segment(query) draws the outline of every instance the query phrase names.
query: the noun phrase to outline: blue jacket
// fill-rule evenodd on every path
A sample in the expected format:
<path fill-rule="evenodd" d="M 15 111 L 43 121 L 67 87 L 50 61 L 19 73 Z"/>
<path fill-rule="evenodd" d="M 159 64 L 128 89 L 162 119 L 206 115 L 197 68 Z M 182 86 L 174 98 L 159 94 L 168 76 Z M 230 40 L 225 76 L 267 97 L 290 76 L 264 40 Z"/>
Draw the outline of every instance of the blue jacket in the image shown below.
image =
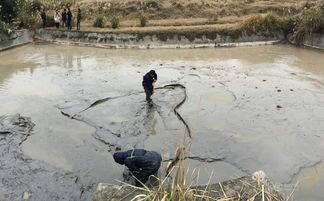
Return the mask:
<path fill-rule="evenodd" d="M 153 72 L 151 71 L 147 73 L 143 76 L 143 81 L 142 85 L 145 87 L 146 87 L 151 91 L 153 91 L 153 82 L 157 80 L 157 75 L 154 70 L 153 73 L 154 71 L 153 76 L 154 74 L 153 78 L 149 75 Z"/>
<path fill-rule="evenodd" d="M 135 173 L 139 173 L 140 171 L 153 172 L 158 170 L 161 164 L 161 159 L 162 161 L 161 155 L 157 153 L 152 151 L 147 151 L 143 149 L 132 149 L 134 150 L 130 150 L 123 152 L 118 152 L 114 153 L 113 157 L 116 162 L 122 165 L 125 165 L 131 172 Z"/>

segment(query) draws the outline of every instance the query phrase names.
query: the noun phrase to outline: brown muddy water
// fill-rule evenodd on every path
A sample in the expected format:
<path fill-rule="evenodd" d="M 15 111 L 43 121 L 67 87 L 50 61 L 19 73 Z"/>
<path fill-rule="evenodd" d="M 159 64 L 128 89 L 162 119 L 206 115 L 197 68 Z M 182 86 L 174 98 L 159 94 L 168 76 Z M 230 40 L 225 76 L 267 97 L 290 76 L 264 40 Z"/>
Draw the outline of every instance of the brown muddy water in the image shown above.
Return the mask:
<path fill-rule="evenodd" d="M 112 50 L 82 47 L 37 44 L 21 47 L 0 53 L 0 115 L 19 113 L 31 117 L 36 126 L 33 133 L 21 146 L 27 156 L 68 172 L 72 172 L 82 177 L 85 186 L 94 186 L 98 183 L 118 183 L 122 178 L 123 168 L 113 162 L 111 152 L 115 150 L 133 148 L 144 148 L 160 151 L 165 159 L 172 157 L 178 142 L 179 136 L 185 134 L 185 128 L 173 113 L 173 108 L 183 99 L 184 93 L 181 89 L 168 89 L 156 90 L 153 99 L 155 104 L 152 108 L 146 105 L 142 91 L 141 82 L 143 74 L 154 68 L 159 76 L 157 87 L 172 83 L 180 83 L 186 86 L 188 98 L 179 111 L 192 130 L 191 158 L 187 161 L 191 170 L 199 171 L 199 184 L 207 183 L 210 178 L 212 183 L 241 176 L 259 170 L 264 170 L 279 190 L 289 194 L 294 191 L 292 197 L 298 200 L 306 200 L 310 201 L 323 200 L 324 176 L 323 160 L 324 154 L 324 53 L 319 51 L 295 48 L 290 46 L 242 47 L 237 48 L 170 50 Z M 77 113 L 98 99 L 117 96 L 121 97 L 103 103 L 77 115 L 75 120 L 62 115 L 61 111 L 70 114 Z M 221 162 L 212 162 L 219 158 L 224 158 Z M 210 162 L 203 162 L 206 158 Z"/>

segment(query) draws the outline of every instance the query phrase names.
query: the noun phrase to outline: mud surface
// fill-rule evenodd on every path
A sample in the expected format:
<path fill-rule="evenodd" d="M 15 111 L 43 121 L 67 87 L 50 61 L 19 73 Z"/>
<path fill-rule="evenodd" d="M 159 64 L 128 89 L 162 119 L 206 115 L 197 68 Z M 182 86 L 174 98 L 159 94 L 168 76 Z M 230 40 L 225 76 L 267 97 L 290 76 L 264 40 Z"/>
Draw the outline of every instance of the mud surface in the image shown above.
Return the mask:
<path fill-rule="evenodd" d="M 248 174 L 262 168 L 281 191 L 290 192 L 298 179 L 303 179 L 303 172 L 324 160 L 323 140 L 324 124 L 324 86 L 323 52 L 295 48 L 288 46 L 246 47 L 226 49 L 166 50 L 111 50 L 49 45 L 30 45 L 21 48 L 0 53 L 0 100 L 3 104 L 0 114 L 13 114 L 18 111 L 26 116 L 32 117 L 35 127 L 33 133 L 22 145 L 23 152 L 32 159 L 42 161 L 52 168 L 78 177 L 80 188 L 75 190 L 85 201 L 98 182 L 115 183 L 122 178 L 122 168 L 113 162 L 110 151 L 136 147 L 160 151 L 166 160 L 173 155 L 180 136 L 188 133 L 186 128 L 174 112 L 174 108 L 184 99 L 184 90 L 178 87 L 156 90 L 153 97 L 154 107 L 149 107 L 145 102 L 141 81 L 143 74 L 152 68 L 157 71 L 159 79 L 156 87 L 178 83 L 186 87 L 187 100 L 177 109 L 190 128 L 192 140 L 190 160 L 187 161 L 190 168 L 200 167 L 202 172 L 214 172 L 211 183 Z M 117 97 L 95 105 L 84 112 L 80 112 L 96 101 L 108 97 Z M 301 187 L 295 195 L 299 198 L 312 193 Z M 313 196 L 309 195 L 307 200 L 318 200 L 322 195 L 317 193 Z M 211 175 L 206 175 L 198 183 L 206 183 Z M 76 115 L 73 120 L 61 114 Z M 321 189 L 323 183 L 319 182 L 317 188 Z"/>
<path fill-rule="evenodd" d="M 74 174 L 65 172 L 52 166 L 40 161 L 33 160 L 22 152 L 20 145 L 27 139 L 34 126 L 30 119 L 17 114 L 12 116 L 0 116 L 0 170 L 1 168 L 0 175 L 1 179 L 0 188 L 0 200 L 62 200 L 67 201 L 80 199 L 82 185 L 78 181 L 78 177 Z"/>

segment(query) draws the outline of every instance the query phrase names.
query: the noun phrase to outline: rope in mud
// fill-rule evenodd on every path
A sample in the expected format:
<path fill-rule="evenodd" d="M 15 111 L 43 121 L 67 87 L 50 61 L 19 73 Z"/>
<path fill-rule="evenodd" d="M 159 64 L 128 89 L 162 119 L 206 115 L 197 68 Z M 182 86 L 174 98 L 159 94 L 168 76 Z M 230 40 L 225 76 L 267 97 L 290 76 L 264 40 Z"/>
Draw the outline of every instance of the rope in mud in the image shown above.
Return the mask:
<path fill-rule="evenodd" d="M 224 161 L 225 159 L 224 157 L 220 158 L 212 158 L 208 157 L 206 158 L 195 156 L 185 156 L 184 159 L 190 159 L 202 162 L 213 163 L 213 162 Z M 175 160 L 174 158 L 169 158 L 171 159 L 166 159 L 162 161 L 164 162 L 169 162 Z"/>
<path fill-rule="evenodd" d="M 184 98 L 175 106 L 173 110 L 178 119 L 184 124 L 189 137 L 192 138 L 191 134 L 191 130 L 188 124 L 177 110 L 184 104 L 187 99 L 187 95 L 186 88 L 184 85 L 180 84 L 169 84 L 167 85 L 163 85 L 165 86 L 155 88 L 155 90 L 168 89 L 173 89 L 177 87 L 183 89 L 184 93 Z M 70 115 L 61 111 L 62 114 L 72 119 L 75 119 L 75 116 L 89 109 L 107 101 L 133 95 L 137 95 L 145 92 L 134 92 L 136 93 L 132 93 L 124 95 L 113 97 L 109 97 L 97 100 L 84 109 L 73 115 Z M 203 162 L 207 162 L 210 163 L 220 161 L 224 161 L 224 158 L 205 158 L 193 156 L 185 156 L 184 160 L 185 159 L 189 159 L 196 160 Z M 170 166 L 168 168 L 170 171 L 170 167 L 174 166 L 179 160 L 177 156 L 174 158 L 163 160 L 163 162 L 171 162 Z M 168 175 L 168 171 L 167 169 L 167 174 L 165 175 Z"/>
<path fill-rule="evenodd" d="M 173 110 L 178 119 L 184 124 L 189 137 L 191 138 L 191 130 L 187 122 L 186 122 L 178 111 L 178 110 L 185 102 L 187 98 L 186 88 L 184 85 L 180 84 L 170 84 L 166 85 L 163 85 L 165 86 L 155 88 L 155 90 L 166 89 L 170 88 L 173 89 L 176 87 L 183 89 L 185 95 L 181 102 L 176 105 Z M 136 93 L 132 93 L 124 95 L 112 97 L 108 97 L 101 99 L 97 100 L 84 109 L 72 115 L 67 114 L 62 111 L 61 112 L 63 115 L 68 117 L 72 119 L 75 119 L 76 116 L 81 113 L 84 112 L 89 109 L 107 101 L 111 100 L 125 97 L 133 95 L 137 95 L 145 92 L 134 92 Z"/>

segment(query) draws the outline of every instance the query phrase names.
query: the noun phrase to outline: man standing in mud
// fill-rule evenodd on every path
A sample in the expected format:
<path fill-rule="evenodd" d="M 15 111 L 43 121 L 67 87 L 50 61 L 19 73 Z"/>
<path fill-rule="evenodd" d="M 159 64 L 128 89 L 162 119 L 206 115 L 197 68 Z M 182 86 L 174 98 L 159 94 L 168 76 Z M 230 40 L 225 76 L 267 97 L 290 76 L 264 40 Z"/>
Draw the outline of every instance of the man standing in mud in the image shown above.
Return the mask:
<path fill-rule="evenodd" d="M 154 92 L 154 88 L 153 84 L 157 81 L 157 75 L 155 71 L 153 70 L 151 70 L 151 71 L 147 73 L 143 76 L 143 80 L 142 85 L 144 89 L 146 96 L 146 101 L 149 103 L 151 103 L 152 100 L 151 97 Z"/>
<path fill-rule="evenodd" d="M 114 153 L 113 157 L 115 161 L 116 162 L 127 167 L 132 175 L 135 177 L 135 185 L 139 187 L 140 187 L 146 183 L 151 175 L 155 175 L 158 171 L 161 165 L 162 158 L 160 154 L 154 151 L 149 151 L 142 149 L 134 149 L 123 152 L 118 152 Z"/>

